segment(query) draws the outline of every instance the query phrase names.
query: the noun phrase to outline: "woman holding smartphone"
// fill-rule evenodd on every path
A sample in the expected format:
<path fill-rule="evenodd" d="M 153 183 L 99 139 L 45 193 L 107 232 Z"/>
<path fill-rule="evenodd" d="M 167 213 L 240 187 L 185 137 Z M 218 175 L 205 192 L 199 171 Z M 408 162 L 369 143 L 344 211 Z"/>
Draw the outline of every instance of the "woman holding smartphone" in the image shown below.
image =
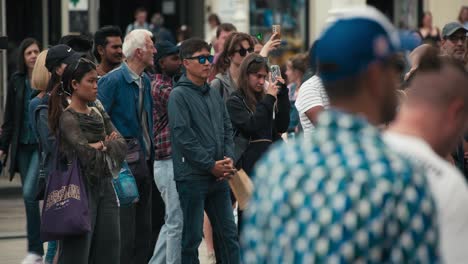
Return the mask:
<path fill-rule="evenodd" d="M 258 159 L 265 153 L 272 143 L 281 138 L 281 133 L 288 131 L 290 104 L 288 94 L 288 90 L 282 78 L 278 75 L 277 80 L 271 80 L 271 75 L 266 58 L 256 54 L 250 54 L 245 59 L 241 65 L 238 83 L 238 90 L 232 93 L 227 102 L 227 107 L 235 133 L 234 137 L 241 140 L 235 140 L 238 145 L 240 141 L 249 142 L 242 154 L 236 157 L 236 167 L 244 169 L 247 174 L 251 174 L 254 166 Z M 265 90 L 265 83 L 268 79 L 268 85 Z M 243 146 L 235 146 L 238 148 Z"/>

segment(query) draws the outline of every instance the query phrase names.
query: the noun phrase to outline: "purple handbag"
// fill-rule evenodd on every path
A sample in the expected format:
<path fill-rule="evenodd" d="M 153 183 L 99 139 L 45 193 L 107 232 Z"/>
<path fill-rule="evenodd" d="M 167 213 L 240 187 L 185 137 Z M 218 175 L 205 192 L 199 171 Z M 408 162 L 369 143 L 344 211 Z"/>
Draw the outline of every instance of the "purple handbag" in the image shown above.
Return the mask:
<path fill-rule="evenodd" d="M 43 205 L 41 227 L 41 237 L 42 241 L 48 241 L 61 240 L 68 236 L 87 234 L 91 229 L 88 202 L 85 186 L 82 176 L 78 158 L 76 156 L 68 166 L 59 162 L 59 145 L 60 139 L 57 137 L 55 154 L 53 158 L 53 167 L 49 173 L 47 186 Z"/>

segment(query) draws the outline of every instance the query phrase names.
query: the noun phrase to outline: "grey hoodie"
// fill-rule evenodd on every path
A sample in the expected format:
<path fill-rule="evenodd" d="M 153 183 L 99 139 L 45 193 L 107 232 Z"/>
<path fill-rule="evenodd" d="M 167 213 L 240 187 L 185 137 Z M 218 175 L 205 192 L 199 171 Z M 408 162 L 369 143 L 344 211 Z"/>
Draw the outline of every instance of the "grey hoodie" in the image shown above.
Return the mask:
<path fill-rule="evenodd" d="M 228 70 L 224 74 L 218 73 L 212 81 L 211 80 L 210 86 L 215 90 L 219 92 L 225 103 L 233 92 L 237 90 L 237 86 L 235 82 L 231 77 Z"/>

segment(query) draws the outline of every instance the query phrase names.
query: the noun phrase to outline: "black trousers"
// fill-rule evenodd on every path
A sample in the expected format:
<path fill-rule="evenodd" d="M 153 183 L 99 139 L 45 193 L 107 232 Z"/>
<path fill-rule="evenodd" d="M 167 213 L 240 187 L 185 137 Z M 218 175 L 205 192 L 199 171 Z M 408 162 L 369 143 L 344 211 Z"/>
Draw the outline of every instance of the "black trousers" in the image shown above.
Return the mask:
<path fill-rule="evenodd" d="M 121 245 L 120 263 L 137 264 L 148 262 L 148 257 L 152 254 L 153 248 L 151 247 L 152 235 L 152 173 L 152 167 L 149 167 L 149 162 L 140 159 L 137 163 L 129 164 L 130 169 L 134 175 L 138 188 L 140 198 L 138 202 L 129 206 L 122 206 L 120 209 L 120 223 Z"/>

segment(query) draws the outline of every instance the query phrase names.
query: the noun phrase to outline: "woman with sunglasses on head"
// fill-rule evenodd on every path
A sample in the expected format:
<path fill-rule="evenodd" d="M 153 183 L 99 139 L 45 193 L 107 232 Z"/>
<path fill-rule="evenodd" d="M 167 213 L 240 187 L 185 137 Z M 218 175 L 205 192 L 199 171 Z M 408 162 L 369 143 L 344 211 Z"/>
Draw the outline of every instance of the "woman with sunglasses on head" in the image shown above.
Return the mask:
<path fill-rule="evenodd" d="M 96 101 L 97 93 L 97 73 L 95 64 L 85 58 L 81 58 L 65 68 L 62 77 L 62 85 L 57 86 L 51 93 L 49 104 L 50 113 L 49 126 L 52 132 L 60 138 L 59 145 L 62 156 L 69 162 L 78 158 L 87 193 L 91 230 L 88 234 L 67 237 L 60 242 L 59 263 L 75 263 L 79 264 L 92 263 L 119 263 L 120 257 L 120 224 L 118 199 L 114 190 L 112 182 L 113 174 L 118 172 L 126 154 L 126 142 L 116 130 L 109 117 L 100 104 L 96 102 L 96 107 L 89 107 Z M 62 102 L 65 96 L 70 96 L 70 104 L 64 109 Z"/>
<path fill-rule="evenodd" d="M 226 104 L 228 112 L 231 118 L 234 134 L 236 168 L 241 168 L 250 176 L 256 163 L 274 142 L 281 139 L 281 134 L 287 131 L 289 123 L 289 117 L 290 105 L 287 88 L 284 80 L 280 77 L 276 80 L 271 80 L 271 75 L 266 58 L 256 54 L 250 54 L 245 59 L 241 65 L 239 78 L 237 83 L 239 89 L 231 94 Z M 268 79 L 268 85 L 265 90 L 265 83 Z M 240 211 L 239 213 L 239 220 L 241 219 Z M 239 229 L 241 226 L 240 220 L 239 222 Z"/>
<path fill-rule="evenodd" d="M 240 157 L 236 157 L 237 161 L 236 167 L 244 169 L 247 174 L 251 173 L 256 162 L 272 143 L 280 139 L 282 133 L 286 132 L 289 124 L 289 117 L 290 105 L 287 88 L 284 80 L 280 77 L 276 80 L 271 80 L 271 75 L 266 58 L 256 54 L 249 54 L 240 67 L 240 75 L 237 83 L 240 88 L 231 95 L 227 102 L 227 109 L 230 115 L 233 129 L 236 133 L 233 137 L 241 136 L 249 141 L 248 146 Z M 264 86 L 268 80 L 268 86 Z"/>
<path fill-rule="evenodd" d="M 249 34 L 237 32 L 233 32 L 229 36 L 224 44 L 224 48 L 217 61 L 214 67 L 215 72 L 217 73 L 215 79 L 211 80 L 210 86 L 214 89 L 218 90 L 225 101 L 228 99 L 232 92 L 236 91 L 237 87 L 236 83 L 239 77 L 239 70 L 241 64 L 247 55 L 254 52 L 254 42 L 252 38 Z"/>

